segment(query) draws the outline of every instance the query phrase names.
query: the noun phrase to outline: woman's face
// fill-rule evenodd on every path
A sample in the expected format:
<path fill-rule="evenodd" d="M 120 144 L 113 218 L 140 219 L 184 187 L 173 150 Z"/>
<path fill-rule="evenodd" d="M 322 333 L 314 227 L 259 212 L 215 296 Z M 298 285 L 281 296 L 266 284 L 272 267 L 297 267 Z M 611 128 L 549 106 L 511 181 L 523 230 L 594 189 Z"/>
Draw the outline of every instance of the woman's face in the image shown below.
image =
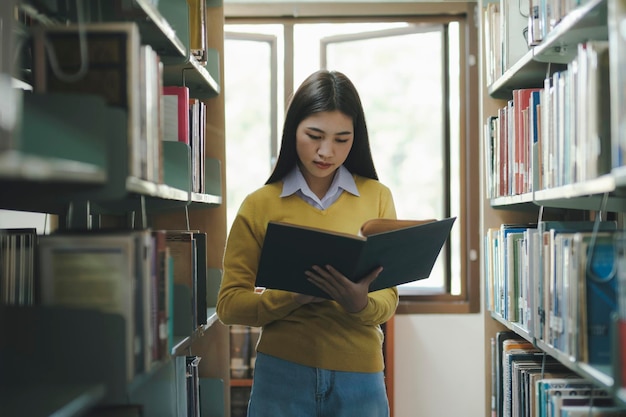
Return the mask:
<path fill-rule="evenodd" d="M 351 149 L 354 140 L 353 123 L 352 118 L 338 111 L 315 113 L 304 119 L 298 126 L 296 132 L 296 148 L 302 173 L 312 190 L 317 193 L 319 191 L 325 192 L 331 184 L 335 171 L 344 163 Z"/>

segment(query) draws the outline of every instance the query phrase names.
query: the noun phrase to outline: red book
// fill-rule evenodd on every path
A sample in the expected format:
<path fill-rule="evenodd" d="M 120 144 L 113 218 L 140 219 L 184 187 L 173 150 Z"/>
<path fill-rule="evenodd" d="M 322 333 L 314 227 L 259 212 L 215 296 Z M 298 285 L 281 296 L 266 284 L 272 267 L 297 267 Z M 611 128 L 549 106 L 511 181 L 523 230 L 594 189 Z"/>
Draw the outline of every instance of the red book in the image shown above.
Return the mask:
<path fill-rule="evenodd" d="M 528 192 L 529 190 L 527 185 L 529 180 L 526 176 L 527 168 L 533 155 L 529 153 L 530 146 L 528 143 L 529 139 L 527 121 L 523 115 L 529 106 L 531 96 L 533 91 L 540 91 L 540 88 L 528 88 L 513 91 L 514 111 L 514 129 L 516 152 L 516 163 L 518 167 L 515 178 L 517 190 L 521 193 Z"/>
<path fill-rule="evenodd" d="M 163 103 L 164 129 L 163 140 L 178 141 L 190 144 L 189 123 L 189 91 L 188 87 L 178 86 L 163 86 Z"/>

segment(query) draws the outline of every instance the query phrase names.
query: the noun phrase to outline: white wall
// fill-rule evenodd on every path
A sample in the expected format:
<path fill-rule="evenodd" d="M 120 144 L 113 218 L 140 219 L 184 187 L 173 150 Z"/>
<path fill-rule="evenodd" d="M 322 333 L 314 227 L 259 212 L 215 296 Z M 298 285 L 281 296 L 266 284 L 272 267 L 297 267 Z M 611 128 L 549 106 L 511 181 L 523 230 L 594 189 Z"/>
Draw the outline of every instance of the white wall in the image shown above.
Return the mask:
<path fill-rule="evenodd" d="M 484 338 L 483 319 L 481 314 L 454 315 L 428 315 L 396 315 L 394 324 L 395 328 L 394 368 L 394 417 L 486 417 L 486 407 L 484 403 L 485 387 Z"/>

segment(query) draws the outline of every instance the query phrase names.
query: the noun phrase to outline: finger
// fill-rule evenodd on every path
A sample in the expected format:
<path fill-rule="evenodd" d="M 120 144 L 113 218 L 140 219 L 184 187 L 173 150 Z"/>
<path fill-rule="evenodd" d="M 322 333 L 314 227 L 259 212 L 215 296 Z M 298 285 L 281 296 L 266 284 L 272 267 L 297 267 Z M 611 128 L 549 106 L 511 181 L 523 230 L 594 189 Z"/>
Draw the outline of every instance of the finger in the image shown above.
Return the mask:
<path fill-rule="evenodd" d="M 311 271 L 305 271 L 305 275 L 306 275 L 308 280 L 319 288 L 323 290 L 328 293 L 333 289 L 328 280 L 330 278 L 320 275 L 322 274 Z"/>
<path fill-rule="evenodd" d="M 330 286 L 337 289 L 341 289 L 345 286 L 345 282 L 342 280 L 348 280 L 345 277 L 332 267 L 328 266 L 324 268 L 317 266 L 312 267 L 318 275 L 325 282 Z"/>
<path fill-rule="evenodd" d="M 353 282 L 339 271 L 330 265 L 326 265 L 326 269 L 334 279 L 334 282 L 339 285 L 344 286 L 353 283 Z"/>
<path fill-rule="evenodd" d="M 382 266 L 379 266 L 368 274 L 368 275 L 364 276 L 366 277 L 361 281 L 369 285 L 370 284 L 378 277 L 381 272 L 382 272 L 383 268 Z"/>

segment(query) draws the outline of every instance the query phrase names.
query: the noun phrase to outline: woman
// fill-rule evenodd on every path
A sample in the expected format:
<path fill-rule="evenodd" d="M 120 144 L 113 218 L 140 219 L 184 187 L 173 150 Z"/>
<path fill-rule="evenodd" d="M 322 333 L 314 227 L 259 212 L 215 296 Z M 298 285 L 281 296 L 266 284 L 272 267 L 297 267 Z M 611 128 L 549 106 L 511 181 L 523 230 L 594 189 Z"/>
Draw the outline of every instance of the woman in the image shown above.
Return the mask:
<path fill-rule="evenodd" d="M 248 411 L 248 417 L 321 417 L 384 417 L 389 415 L 383 372 L 382 333 L 380 326 L 394 314 L 398 301 L 397 288 L 368 293 L 369 285 L 383 268 L 372 271 L 355 284 L 331 266 L 319 265 L 304 273 L 311 282 L 331 295 L 331 300 L 277 290 L 255 291 L 256 273 L 268 221 L 280 221 L 348 233 L 357 234 L 362 223 L 372 218 L 396 218 L 395 208 L 390 190 L 378 181 L 371 153 L 364 114 L 358 93 L 351 81 L 340 72 L 321 70 L 309 76 L 296 91 L 289 105 L 284 124 L 280 154 L 274 170 L 264 186 L 249 195 L 242 204 L 229 234 L 223 264 L 223 278 L 218 298 L 217 313 L 222 323 L 262 327 Z"/>

